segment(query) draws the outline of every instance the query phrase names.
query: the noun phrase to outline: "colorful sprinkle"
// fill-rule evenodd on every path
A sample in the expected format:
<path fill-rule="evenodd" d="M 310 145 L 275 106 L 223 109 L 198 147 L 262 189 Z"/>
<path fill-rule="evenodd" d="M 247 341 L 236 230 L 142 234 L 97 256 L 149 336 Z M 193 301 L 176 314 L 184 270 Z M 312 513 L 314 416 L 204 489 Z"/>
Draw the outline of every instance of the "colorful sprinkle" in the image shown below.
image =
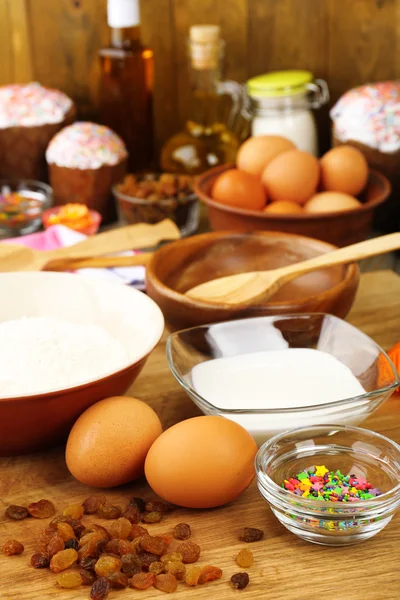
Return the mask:
<path fill-rule="evenodd" d="M 347 475 L 343 475 L 340 470 L 334 471 L 329 471 L 324 465 L 313 467 L 299 473 L 294 477 L 284 480 L 281 487 L 290 492 L 312 500 L 320 500 L 334 502 L 351 502 L 370 499 L 382 494 L 379 488 L 373 487 L 364 477 L 353 474 Z"/>
<path fill-rule="evenodd" d="M 56 123 L 61 123 L 72 106 L 72 100 L 60 91 L 43 87 L 37 83 L 30 83 L 25 85 L 17 84 L 2 86 L 0 88 L 0 129 L 18 126 L 30 127 Z"/>
<path fill-rule="evenodd" d="M 47 162 L 62 167 L 81 169 L 97 169 L 104 165 L 115 165 L 128 156 L 124 143 L 120 137 L 107 127 L 88 122 L 77 122 L 64 128 L 51 140 L 46 152 L 46 158 Z"/>
<path fill-rule="evenodd" d="M 343 95 L 331 110 L 330 115 L 334 123 L 336 137 L 345 142 L 352 140 L 377 149 L 384 153 L 394 153 L 400 149 L 400 82 L 389 81 L 372 84 L 368 84 L 350 90 Z"/>

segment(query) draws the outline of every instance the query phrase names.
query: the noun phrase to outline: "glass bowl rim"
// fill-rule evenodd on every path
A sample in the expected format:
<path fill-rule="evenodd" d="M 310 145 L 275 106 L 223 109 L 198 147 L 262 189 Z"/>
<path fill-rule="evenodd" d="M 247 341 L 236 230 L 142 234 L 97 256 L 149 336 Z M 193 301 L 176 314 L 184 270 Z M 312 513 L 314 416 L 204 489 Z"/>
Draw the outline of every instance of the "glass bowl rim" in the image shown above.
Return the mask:
<path fill-rule="evenodd" d="M 400 377 L 392 361 L 388 355 L 373 339 L 356 327 L 346 321 L 328 313 L 316 312 L 314 313 L 293 313 L 281 315 L 269 315 L 224 321 L 195 326 L 177 331 L 169 334 L 166 344 L 166 353 L 168 364 L 172 374 L 187 394 L 192 396 L 202 405 L 206 406 L 213 411 L 217 411 L 221 414 L 263 414 L 267 415 L 286 414 L 296 414 L 318 410 L 329 407 L 342 407 L 358 401 L 367 400 L 371 400 L 380 395 L 396 389 L 400 384 Z M 173 340 L 183 333 L 190 331 L 204 329 L 223 323 L 226 324 L 257 319 L 269 320 L 283 318 L 287 320 L 294 317 L 308 317 L 321 316 L 338 321 L 357 331 L 359 335 L 367 339 L 369 343 L 374 345 L 386 358 L 392 370 L 395 380 L 394 382 L 376 390 L 348 398 L 343 399 L 328 403 L 294 408 L 272 409 L 232 409 L 220 408 L 214 405 L 198 394 L 194 388 L 185 381 L 177 371 L 172 355 L 172 348 Z"/>
<path fill-rule="evenodd" d="M 263 487 L 268 486 L 268 491 L 275 496 L 281 496 L 286 503 L 296 498 L 291 492 L 281 487 L 267 475 L 261 467 L 261 460 L 264 458 L 269 446 L 275 443 L 285 436 L 297 434 L 315 429 L 340 430 L 345 433 L 347 431 L 354 433 L 358 433 L 367 434 L 374 438 L 378 438 L 388 444 L 398 452 L 400 457 L 400 445 L 386 436 L 372 430 L 349 425 L 341 425 L 329 424 L 327 425 L 315 425 L 295 428 L 284 431 L 275 435 L 264 443 L 259 449 L 254 462 L 257 481 Z M 400 478 L 398 483 L 388 491 L 366 501 L 364 500 L 350 503 L 351 505 L 345 504 L 345 507 L 369 509 L 368 508 L 372 502 L 380 504 L 384 503 L 389 497 L 400 493 Z M 301 509 L 306 510 L 308 506 L 311 511 L 315 509 L 320 513 L 322 506 L 331 509 L 327 518 L 331 518 L 333 513 L 342 514 L 338 512 L 339 507 L 344 507 L 336 502 L 328 501 L 323 502 L 306 498 L 301 498 Z M 300 496 L 297 501 L 300 502 Z"/>
<path fill-rule="evenodd" d="M 17 186 L 15 185 L 21 186 L 25 185 L 29 187 L 30 185 L 41 189 L 42 192 L 46 194 L 45 202 L 46 201 L 50 200 L 53 194 L 53 188 L 48 184 L 39 180 L 28 179 L 22 178 L 21 179 L 15 178 L 0 178 L 0 186 L 4 185 Z"/>

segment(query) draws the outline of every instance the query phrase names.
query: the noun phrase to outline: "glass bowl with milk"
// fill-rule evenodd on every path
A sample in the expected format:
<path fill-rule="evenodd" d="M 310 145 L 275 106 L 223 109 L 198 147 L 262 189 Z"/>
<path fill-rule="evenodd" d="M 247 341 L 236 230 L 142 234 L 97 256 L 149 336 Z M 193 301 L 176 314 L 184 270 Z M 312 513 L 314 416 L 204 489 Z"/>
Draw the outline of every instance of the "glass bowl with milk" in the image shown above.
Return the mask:
<path fill-rule="evenodd" d="M 399 384 L 399 376 L 387 354 L 370 338 L 352 325 L 332 315 L 314 313 L 250 318 L 195 327 L 170 334 L 167 343 L 167 359 L 173 375 L 196 405 L 206 414 L 219 415 L 232 419 L 246 428 L 260 445 L 276 434 L 299 427 L 331 424 L 358 425 L 387 400 Z"/>

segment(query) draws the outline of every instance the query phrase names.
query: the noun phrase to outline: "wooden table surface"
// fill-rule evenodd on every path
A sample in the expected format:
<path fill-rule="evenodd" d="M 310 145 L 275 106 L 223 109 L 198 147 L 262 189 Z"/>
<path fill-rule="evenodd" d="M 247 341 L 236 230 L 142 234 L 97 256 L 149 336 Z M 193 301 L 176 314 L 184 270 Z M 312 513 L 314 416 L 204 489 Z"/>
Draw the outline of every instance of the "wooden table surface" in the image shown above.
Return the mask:
<path fill-rule="evenodd" d="M 398 550 L 400 542 L 400 518 L 396 515 L 385 530 L 369 541 L 347 548 L 331 548 L 310 544 L 300 540 L 281 526 L 259 495 L 254 482 L 236 502 L 223 508 L 206 511 L 177 510 L 169 515 L 165 522 L 148 527 L 155 533 L 167 532 L 178 522 L 187 522 L 192 526 L 193 538 L 203 549 L 199 565 L 211 564 L 223 568 L 223 579 L 192 589 L 181 583 L 173 598 L 184 598 L 222 600 L 240 597 L 265 600 L 310 600 L 316 598 L 338 600 L 398 600 L 400 596 L 400 578 L 398 572 Z M 71 478 L 65 466 L 62 448 L 45 454 L 0 460 L 0 499 L 6 503 L 26 504 L 41 498 L 51 499 L 60 512 L 68 504 L 83 501 L 91 491 Z M 54 574 L 33 569 L 29 565 L 30 556 L 35 550 L 34 540 L 36 531 L 44 526 L 45 522 L 32 519 L 24 522 L 10 522 L 0 515 L 0 545 L 8 538 L 17 538 L 25 544 L 25 553 L 16 557 L 0 557 L 0 600 L 84 599 L 89 597 L 88 587 L 68 591 L 57 589 Z M 348 319 L 387 349 L 400 339 L 400 278 L 392 272 L 382 271 L 363 274 L 356 302 Z M 178 421 L 198 414 L 197 409 L 181 390 L 170 373 L 165 358 L 165 342 L 162 342 L 150 358 L 142 374 L 133 386 L 131 393 L 147 402 L 157 411 L 166 428 Z M 395 395 L 364 425 L 400 442 L 400 395 Z M 254 566 L 248 570 L 251 581 L 247 589 L 241 592 L 232 589 L 229 583 L 231 575 L 240 570 L 235 564 L 234 557 L 243 546 L 251 548 L 255 557 Z M 123 504 L 133 495 L 154 498 L 144 481 L 107 492 L 110 501 Z M 238 532 L 245 526 L 264 528 L 265 540 L 247 545 L 238 541 Z M 145 592 L 128 589 L 120 592 L 111 592 L 109 598 L 137 597 L 144 599 L 163 597 L 161 592 L 152 588 Z"/>

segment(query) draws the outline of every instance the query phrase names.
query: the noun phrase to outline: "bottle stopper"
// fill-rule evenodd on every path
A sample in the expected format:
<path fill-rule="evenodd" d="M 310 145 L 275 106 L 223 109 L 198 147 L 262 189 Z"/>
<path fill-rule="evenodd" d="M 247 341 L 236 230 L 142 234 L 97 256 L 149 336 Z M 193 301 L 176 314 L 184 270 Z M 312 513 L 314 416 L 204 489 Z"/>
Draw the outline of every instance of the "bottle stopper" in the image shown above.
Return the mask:
<path fill-rule="evenodd" d="M 217 68 L 219 63 L 221 48 L 220 27 L 216 25 L 195 25 L 190 28 L 189 37 L 192 64 L 193 68 L 204 70 Z"/>

